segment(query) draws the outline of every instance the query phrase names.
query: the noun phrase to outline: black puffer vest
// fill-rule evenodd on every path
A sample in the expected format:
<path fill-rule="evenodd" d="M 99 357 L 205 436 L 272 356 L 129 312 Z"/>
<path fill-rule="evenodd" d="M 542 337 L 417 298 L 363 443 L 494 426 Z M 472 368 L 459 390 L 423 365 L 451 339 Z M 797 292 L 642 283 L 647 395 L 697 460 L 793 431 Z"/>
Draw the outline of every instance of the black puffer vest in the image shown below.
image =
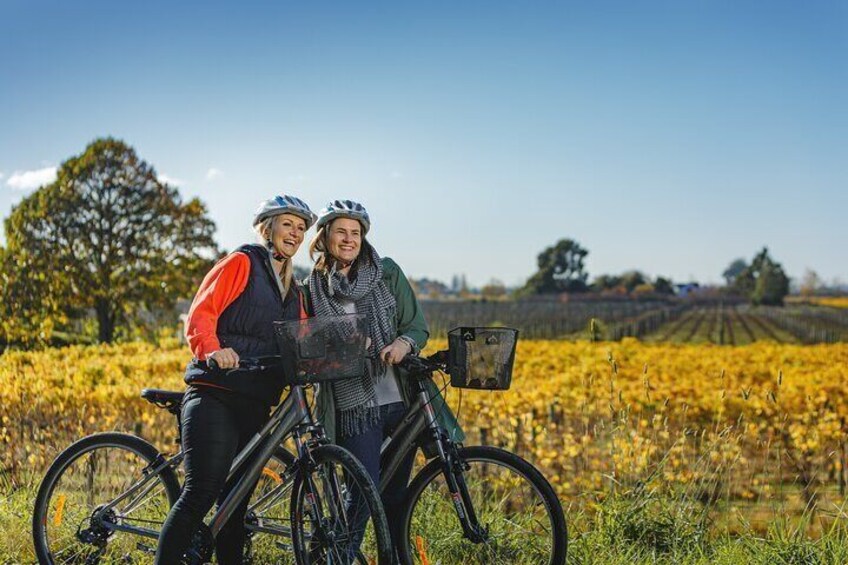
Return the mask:
<path fill-rule="evenodd" d="M 250 273 L 246 288 L 222 313 L 218 320 L 216 333 L 222 348 L 231 348 L 242 358 L 276 355 L 278 351 L 274 336 L 273 322 L 283 320 L 296 320 L 306 317 L 303 292 L 294 281 L 285 299 L 281 297 L 267 250 L 260 245 L 245 245 L 236 250 L 247 255 L 250 261 Z M 210 371 L 205 363 L 192 360 L 186 370 L 185 381 L 190 384 L 207 385 L 243 394 L 272 405 L 277 403 L 284 387 L 279 374 L 244 371 Z"/>

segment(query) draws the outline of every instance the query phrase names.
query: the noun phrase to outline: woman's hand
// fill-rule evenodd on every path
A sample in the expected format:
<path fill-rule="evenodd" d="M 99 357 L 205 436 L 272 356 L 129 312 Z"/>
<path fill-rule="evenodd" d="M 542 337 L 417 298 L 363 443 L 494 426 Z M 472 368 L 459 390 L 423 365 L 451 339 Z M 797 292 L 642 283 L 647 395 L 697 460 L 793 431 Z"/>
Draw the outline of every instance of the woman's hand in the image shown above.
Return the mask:
<path fill-rule="evenodd" d="M 379 355 L 381 360 L 390 365 L 396 365 L 407 355 L 411 352 L 412 348 L 410 344 L 404 340 L 397 338 L 392 343 L 381 350 Z"/>
<path fill-rule="evenodd" d="M 239 355 L 231 348 L 225 348 L 213 352 L 207 355 L 207 361 L 213 358 L 221 369 L 226 369 L 237 368 L 239 361 Z"/>

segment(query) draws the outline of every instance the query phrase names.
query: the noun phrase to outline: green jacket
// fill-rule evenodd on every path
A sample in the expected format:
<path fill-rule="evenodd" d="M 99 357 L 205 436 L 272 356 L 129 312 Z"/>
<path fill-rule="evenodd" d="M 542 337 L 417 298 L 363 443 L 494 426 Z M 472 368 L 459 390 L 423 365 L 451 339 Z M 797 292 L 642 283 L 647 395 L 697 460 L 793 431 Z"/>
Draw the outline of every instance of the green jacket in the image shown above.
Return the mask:
<path fill-rule="evenodd" d="M 397 301 L 397 328 L 398 336 L 404 335 L 412 339 L 420 349 L 424 348 L 429 337 L 429 333 L 422 309 L 408 280 L 400 268 L 392 259 L 384 257 L 382 261 L 384 282 Z M 452 440 L 459 442 L 464 441 L 465 436 L 452 412 L 444 400 L 436 384 L 429 380 L 424 383 L 433 401 L 433 407 L 440 425 L 448 432 Z M 336 437 L 336 417 L 335 402 L 331 383 L 322 383 L 319 388 L 316 401 L 316 416 L 324 426 L 328 438 L 335 443 Z M 417 390 L 412 380 L 407 378 L 406 372 L 397 369 L 399 390 L 407 407 L 414 399 Z M 305 291 L 311 307 L 311 296 L 307 285 Z"/>

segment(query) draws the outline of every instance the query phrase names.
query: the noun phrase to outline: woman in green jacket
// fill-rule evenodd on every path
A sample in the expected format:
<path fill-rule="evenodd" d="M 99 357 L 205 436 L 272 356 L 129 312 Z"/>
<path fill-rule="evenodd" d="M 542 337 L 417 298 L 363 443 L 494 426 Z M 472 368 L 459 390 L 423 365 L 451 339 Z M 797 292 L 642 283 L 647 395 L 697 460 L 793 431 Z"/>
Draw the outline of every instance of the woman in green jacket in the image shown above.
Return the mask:
<path fill-rule="evenodd" d="M 361 204 L 348 200 L 336 200 L 321 211 L 316 225 L 318 230 L 310 246 L 310 253 L 315 264 L 308 280 L 308 290 L 313 313 L 316 317 L 358 313 L 367 315 L 369 331 L 368 360 L 364 377 L 322 385 L 318 391 L 317 413 L 331 439 L 351 452 L 362 462 L 377 485 L 380 481 L 380 447 L 401 420 L 415 393 L 405 373 L 396 366 L 407 354 L 419 352 L 426 344 L 429 334 L 423 312 L 405 275 L 393 260 L 381 257 L 365 238 L 371 225 L 367 211 Z M 415 456 L 410 453 L 383 492 L 383 502 L 394 540 L 397 545 L 396 528 Z M 462 433 L 449 410 L 436 406 L 442 424 L 457 442 L 463 440 Z M 431 384 L 439 404 L 443 403 L 435 386 Z"/>

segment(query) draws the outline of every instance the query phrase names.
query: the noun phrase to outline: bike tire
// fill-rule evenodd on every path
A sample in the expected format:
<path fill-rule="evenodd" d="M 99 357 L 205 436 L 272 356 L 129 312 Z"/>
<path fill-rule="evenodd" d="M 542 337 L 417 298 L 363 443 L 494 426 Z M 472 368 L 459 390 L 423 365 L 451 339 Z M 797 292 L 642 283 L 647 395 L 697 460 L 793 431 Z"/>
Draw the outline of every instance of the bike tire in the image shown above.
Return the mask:
<path fill-rule="evenodd" d="M 60 453 L 49 467 L 39 487 L 35 501 L 32 522 L 33 539 L 37 558 L 41 564 L 52 564 L 70 561 L 69 557 L 62 558 L 65 542 L 73 543 L 80 548 L 72 550 L 82 554 L 96 546 L 100 552 L 113 550 L 119 552 L 127 549 L 149 555 L 150 546 L 155 551 L 157 540 L 151 539 L 145 550 L 134 544 L 127 545 L 129 537 L 138 537 L 139 542 L 145 538 L 122 532 L 106 533 L 90 521 L 95 509 L 117 497 L 111 490 L 120 491 L 121 473 L 105 472 L 106 482 L 115 484 L 104 486 L 93 477 L 98 470 L 98 460 L 105 469 L 118 470 L 110 464 L 121 465 L 138 471 L 137 476 L 128 477 L 127 487 L 143 477 L 138 466 L 145 468 L 161 457 L 157 449 L 150 443 L 136 436 L 115 432 L 92 434 L 77 441 Z M 180 497 L 180 483 L 172 467 L 164 467 L 158 474 L 158 482 L 130 512 L 139 509 L 138 515 L 118 516 L 116 520 L 133 522 L 140 519 L 147 527 L 161 525 L 171 507 Z M 82 478 L 75 464 L 83 461 L 85 465 L 85 484 L 91 491 L 84 497 L 77 492 L 75 481 Z M 92 537 L 103 536 L 96 542 L 85 542 L 80 539 L 80 530 L 90 533 Z M 84 518 L 77 524 L 77 534 L 68 536 L 79 516 Z M 83 529 L 84 521 L 88 519 L 89 529 Z M 116 545 L 114 538 L 119 538 L 123 541 Z M 79 510 L 76 505 L 89 507 Z"/>
<path fill-rule="evenodd" d="M 562 507 L 552 487 L 536 468 L 517 455 L 495 447 L 475 446 L 456 449 L 462 473 L 478 519 L 487 530 L 485 540 L 474 543 L 464 536 L 455 505 L 448 488 L 442 461 L 435 459 L 422 468 L 410 484 L 401 519 L 399 539 L 406 541 L 397 548 L 402 563 L 418 565 L 422 563 L 459 563 L 472 564 L 517 563 L 561 565 L 565 563 L 568 541 L 566 524 Z"/>
<path fill-rule="evenodd" d="M 336 445 L 323 445 L 311 452 L 315 465 L 309 469 L 300 469 L 296 475 L 291 497 L 291 513 L 292 547 L 298 565 L 314 565 L 320 563 L 376 563 L 380 565 L 390 565 L 393 560 L 393 551 L 388 524 L 377 489 L 363 465 L 348 451 Z M 322 511 L 321 522 L 316 522 L 309 502 L 316 504 Z M 361 496 L 359 508 L 354 508 L 357 491 Z M 361 535 L 365 538 L 361 544 L 357 541 Z"/>

